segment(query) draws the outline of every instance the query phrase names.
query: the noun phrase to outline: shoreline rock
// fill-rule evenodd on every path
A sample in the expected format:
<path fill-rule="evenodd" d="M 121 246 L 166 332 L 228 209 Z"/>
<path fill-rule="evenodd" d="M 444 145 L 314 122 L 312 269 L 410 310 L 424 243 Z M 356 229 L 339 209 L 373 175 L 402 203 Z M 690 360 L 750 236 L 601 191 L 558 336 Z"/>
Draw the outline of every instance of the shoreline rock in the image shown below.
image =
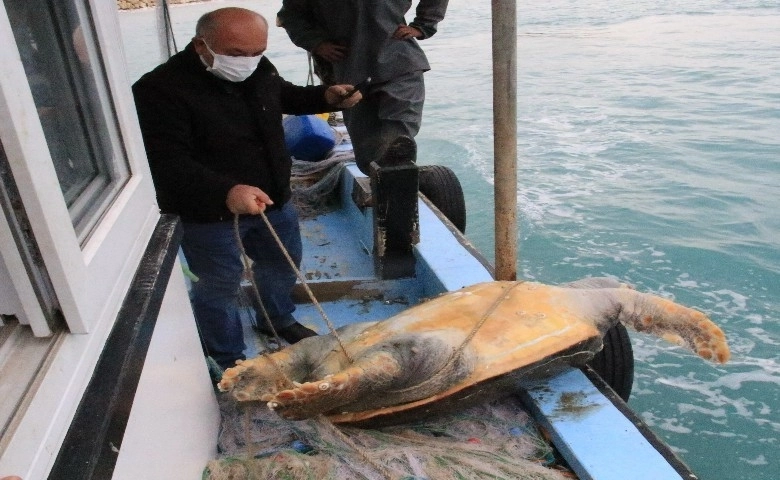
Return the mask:
<path fill-rule="evenodd" d="M 157 5 L 157 0 L 117 0 L 117 5 L 120 10 L 130 10 L 143 8 L 156 7 Z M 175 4 L 181 4 L 201 2 L 209 0 L 168 0 L 168 3 L 172 5 Z"/>

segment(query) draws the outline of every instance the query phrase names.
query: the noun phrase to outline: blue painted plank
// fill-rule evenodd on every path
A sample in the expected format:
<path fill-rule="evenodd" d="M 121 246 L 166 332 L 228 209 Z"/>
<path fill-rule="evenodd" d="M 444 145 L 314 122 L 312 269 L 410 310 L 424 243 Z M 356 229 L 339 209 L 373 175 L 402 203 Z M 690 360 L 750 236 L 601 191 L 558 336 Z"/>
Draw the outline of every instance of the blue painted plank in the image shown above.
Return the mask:
<path fill-rule="evenodd" d="M 424 279 L 426 291 L 428 295 L 456 290 L 477 283 L 494 280 L 491 273 L 475 256 L 460 243 L 458 239 L 425 203 L 421 199 L 418 203 L 420 232 L 420 242 L 415 249 L 418 261 L 423 264 L 417 267 L 422 276 L 430 277 Z"/>
<path fill-rule="evenodd" d="M 374 279 L 373 257 L 364 248 L 358 237 L 344 233 L 354 231 L 354 221 L 345 210 L 336 210 L 313 218 L 301 221 L 301 229 L 302 241 L 304 246 L 301 270 L 309 281 L 315 283 L 329 281 L 365 279 Z"/>
<path fill-rule="evenodd" d="M 571 369 L 553 378 L 524 385 L 526 389 L 525 399 L 538 422 L 549 431 L 557 448 L 581 480 L 624 480 L 628 478 L 635 480 L 678 480 L 683 478 L 656 449 L 648 442 L 631 421 L 627 418 L 602 394 L 580 370 Z"/>

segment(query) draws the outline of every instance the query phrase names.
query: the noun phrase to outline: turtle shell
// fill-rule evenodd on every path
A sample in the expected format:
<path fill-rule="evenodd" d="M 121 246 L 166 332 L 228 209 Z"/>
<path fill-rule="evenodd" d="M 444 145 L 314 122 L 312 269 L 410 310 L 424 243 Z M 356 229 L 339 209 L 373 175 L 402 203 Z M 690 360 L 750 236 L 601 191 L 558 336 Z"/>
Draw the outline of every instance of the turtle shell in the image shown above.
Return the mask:
<path fill-rule="evenodd" d="M 406 421 L 419 417 L 488 400 L 517 391 L 523 380 L 552 376 L 568 365 L 581 366 L 603 347 L 602 335 L 619 322 L 688 347 L 707 359 L 724 363 L 730 354 L 722 331 L 701 313 L 663 298 L 624 288 L 594 288 L 590 281 L 585 288 L 546 285 L 537 283 L 496 281 L 478 284 L 434 298 L 383 321 L 350 325 L 337 331 L 339 340 L 331 334 L 307 338 L 281 351 L 243 362 L 226 372 L 218 387 L 242 401 L 260 400 L 286 418 L 301 419 L 325 413 L 332 422 L 375 426 Z"/>

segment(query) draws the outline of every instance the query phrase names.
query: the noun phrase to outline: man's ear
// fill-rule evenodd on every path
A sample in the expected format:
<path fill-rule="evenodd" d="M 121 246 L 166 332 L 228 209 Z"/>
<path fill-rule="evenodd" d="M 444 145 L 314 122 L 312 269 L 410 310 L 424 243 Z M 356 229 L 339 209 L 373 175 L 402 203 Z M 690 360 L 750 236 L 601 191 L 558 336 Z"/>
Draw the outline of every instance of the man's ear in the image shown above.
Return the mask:
<path fill-rule="evenodd" d="M 206 46 L 205 42 L 202 37 L 192 37 L 192 41 L 195 51 L 200 55 L 204 57 L 211 57 Z"/>

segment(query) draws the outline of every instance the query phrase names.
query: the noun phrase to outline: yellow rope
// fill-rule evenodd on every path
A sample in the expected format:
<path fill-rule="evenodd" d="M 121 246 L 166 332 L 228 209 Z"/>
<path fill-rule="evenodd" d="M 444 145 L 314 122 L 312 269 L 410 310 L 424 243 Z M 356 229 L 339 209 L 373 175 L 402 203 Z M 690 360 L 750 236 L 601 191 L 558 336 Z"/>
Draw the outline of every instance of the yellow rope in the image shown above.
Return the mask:
<path fill-rule="evenodd" d="M 453 355 L 453 358 L 461 353 L 474 337 L 478 331 L 484 324 L 492 313 L 498 308 L 498 306 L 504 302 L 514 288 L 523 283 L 525 281 L 520 281 L 514 283 L 493 302 L 486 312 L 480 319 L 466 338 L 456 350 Z"/>
<path fill-rule="evenodd" d="M 493 302 L 467 336 L 455 350 L 444 365 L 434 374 L 413 388 L 418 388 L 422 385 L 438 382 L 443 376 L 451 375 L 456 361 L 462 354 L 467 345 L 469 344 L 490 316 L 506 299 L 514 288 L 525 282 L 521 281 L 513 284 L 497 298 Z M 395 390 L 398 392 L 404 390 Z"/>

